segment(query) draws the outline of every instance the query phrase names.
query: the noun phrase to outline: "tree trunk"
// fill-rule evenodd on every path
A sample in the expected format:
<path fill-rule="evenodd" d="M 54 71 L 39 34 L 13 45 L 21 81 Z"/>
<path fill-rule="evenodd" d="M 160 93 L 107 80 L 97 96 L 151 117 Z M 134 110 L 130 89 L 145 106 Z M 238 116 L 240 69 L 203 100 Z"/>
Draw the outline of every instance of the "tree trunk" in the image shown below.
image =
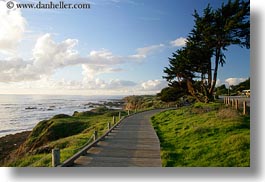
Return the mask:
<path fill-rule="evenodd" d="M 211 88 L 212 80 L 212 72 L 211 59 L 209 59 L 208 68 L 208 74 L 207 72 L 208 76 L 208 92 L 210 88 Z"/>
<path fill-rule="evenodd" d="M 191 80 L 189 79 L 187 79 L 187 87 L 188 91 L 197 101 L 202 102 L 196 94 L 196 93 Z"/>
<path fill-rule="evenodd" d="M 219 65 L 220 53 L 221 49 L 220 48 L 216 48 L 216 53 L 215 62 L 215 66 L 213 78 L 211 85 L 211 87 L 209 91 L 209 95 L 213 95 L 213 92 L 216 84 L 217 78 L 218 67 Z"/>

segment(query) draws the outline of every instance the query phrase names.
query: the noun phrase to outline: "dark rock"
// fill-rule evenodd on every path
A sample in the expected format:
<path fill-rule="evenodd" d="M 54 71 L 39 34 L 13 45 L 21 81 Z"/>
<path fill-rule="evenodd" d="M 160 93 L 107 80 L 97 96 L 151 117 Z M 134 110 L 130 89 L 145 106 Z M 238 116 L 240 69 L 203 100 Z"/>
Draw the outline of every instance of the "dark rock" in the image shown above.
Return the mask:
<path fill-rule="evenodd" d="M 27 107 L 24 109 L 29 110 L 33 110 L 38 108 L 36 107 Z"/>

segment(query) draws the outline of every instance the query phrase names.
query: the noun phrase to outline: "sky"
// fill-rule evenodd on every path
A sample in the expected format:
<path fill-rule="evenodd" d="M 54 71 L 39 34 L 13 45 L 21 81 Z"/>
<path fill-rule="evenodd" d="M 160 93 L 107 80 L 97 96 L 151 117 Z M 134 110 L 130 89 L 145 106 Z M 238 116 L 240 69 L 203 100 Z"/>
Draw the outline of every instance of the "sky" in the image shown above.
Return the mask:
<path fill-rule="evenodd" d="M 167 82 L 162 77 L 164 76 L 163 69 L 169 64 L 168 59 L 175 51 L 185 45 L 185 40 L 194 25 L 193 13 L 195 9 L 200 13 L 209 4 L 214 8 L 219 8 L 224 1 L 220 0 L 103 0 L 65 0 L 64 3 L 85 3 L 90 4 L 90 9 L 84 9 L 7 9 L 7 0 L 0 0 L 0 94 L 59 94 L 82 95 L 120 95 L 153 94 L 157 93 L 163 88 L 167 86 Z M 235 85 L 250 77 L 250 50 L 231 45 L 226 53 L 226 64 L 218 70 L 218 84 Z M 37 3 L 40 1 L 28 0 L 12 1 L 18 3 Z M 43 4 L 51 1 L 42 0 Z M 53 0 L 53 4 L 59 1 Z"/>

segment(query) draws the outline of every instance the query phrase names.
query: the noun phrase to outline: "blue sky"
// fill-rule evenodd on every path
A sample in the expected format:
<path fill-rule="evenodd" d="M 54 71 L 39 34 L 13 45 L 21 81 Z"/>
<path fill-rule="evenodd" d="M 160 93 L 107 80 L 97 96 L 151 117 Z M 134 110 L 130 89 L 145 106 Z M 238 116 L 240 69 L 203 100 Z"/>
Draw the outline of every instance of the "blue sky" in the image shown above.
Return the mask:
<path fill-rule="evenodd" d="M 215 8 L 220 7 L 224 1 L 218 0 L 181 0 L 80 0 L 66 0 L 65 3 L 90 3 L 91 9 L 42 10 L 36 9 L 25 9 L 7 10 L 5 1 L 0 1 L 2 15 L 0 21 L 3 26 L 2 30 L 3 34 L 0 38 L 0 71 L 0 93 L 43 94 L 108 94 L 126 95 L 137 94 L 152 94 L 158 92 L 168 84 L 162 79 L 164 67 L 168 66 L 168 59 L 174 51 L 180 49 L 194 24 L 192 15 L 195 9 L 201 12 L 209 3 Z M 226 54 L 228 62 L 219 70 L 218 83 L 235 84 L 250 77 L 250 51 L 233 45 Z M 21 0 L 20 3 L 34 3 L 39 1 L 25 1 Z M 59 1 L 53 0 L 54 4 Z M 45 3 L 50 1 L 41 1 Z"/>

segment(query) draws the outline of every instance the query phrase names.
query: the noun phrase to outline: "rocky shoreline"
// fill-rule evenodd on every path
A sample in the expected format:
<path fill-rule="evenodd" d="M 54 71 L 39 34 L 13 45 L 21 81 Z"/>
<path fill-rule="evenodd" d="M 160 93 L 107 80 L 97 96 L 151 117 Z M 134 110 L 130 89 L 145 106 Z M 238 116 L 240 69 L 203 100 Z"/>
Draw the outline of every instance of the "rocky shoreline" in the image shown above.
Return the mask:
<path fill-rule="evenodd" d="M 72 116 L 68 115 L 61 114 L 53 116 L 51 119 L 57 117 L 81 117 L 78 115 L 84 115 L 89 116 L 97 114 L 105 114 L 109 112 L 109 114 L 114 115 L 112 114 L 116 112 L 116 110 L 127 109 L 131 110 L 140 109 L 138 110 L 149 108 L 159 108 L 162 106 L 160 101 L 156 101 L 153 97 L 148 96 L 144 96 L 135 98 L 135 96 L 131 96 L 129 100 L 124 99 L 120 100 L 121 99 L 112 100 L 107 102 L 105 101 L 97 103 L 94 103 L 90 102 L 86 104 L 90 109 L 90 110 L 83 112 L 77 112 L 76 110 Z M 26 131 L 24 132 L 7 135 L 3 137 L 0 138 L 0 166 L 6 166 L 12 159 L 17 157 L 17 153 L 16 153 L 18 148 L 19 149 L 25 142 L 27 140 L 29 136 L 32 131 Z M 129 104 L 132 107 L 128 107 Z"/>
<path fill-rule="evenodd" d="M 1 137 L 0 138 L 0 166 L 4 166 L 4 165 L 9 159 L 16 150 L 24 143 L 31 132 L 32 131 L 26 131 L 18 133 L 12 134 L 11 134 Z M 122 100 L 118 99 L 116 100 L 112 100 L 108 102 L 104 101 L 105 102 L 93 103 L 90 102 L 86 104 L 89 105 L 90 108 L 107 107 L 112 108 L 122 108 L 124 104 L 124 103 Z M 30 107 L 25 109 L 36 109 Z"/>
<path fill-rule="evenodd" d="M 23 144 L 31 132 L 32 131 L 24 131 L 24 132 L 13 134 L 7 135 L 3 137 L 0 138 L 0 166 L 4 166 L 3 165 L 9 158 L 9 154 L 10 154 L 17 150 L 21 144 Z"/>

